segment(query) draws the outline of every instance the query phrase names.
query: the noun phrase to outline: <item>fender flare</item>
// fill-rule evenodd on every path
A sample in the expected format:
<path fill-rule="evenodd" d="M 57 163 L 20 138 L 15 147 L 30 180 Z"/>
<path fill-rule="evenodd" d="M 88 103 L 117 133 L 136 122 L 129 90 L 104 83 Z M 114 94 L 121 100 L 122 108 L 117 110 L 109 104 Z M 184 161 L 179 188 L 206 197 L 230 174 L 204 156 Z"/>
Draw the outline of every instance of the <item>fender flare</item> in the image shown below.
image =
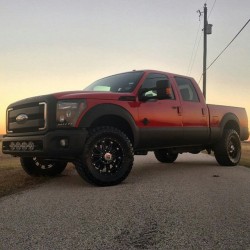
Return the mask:
<path fill-rule="evenodd" d="M 135 121 L 132 116 L 127 110 L 122 107 L 118 105 L 112 104 L 99 104 L 93 107 L 84 114 L 78 126 L 79 127 L 89 128 L 96 120 L 103 116 L 109 115 L 113 115 L 121 118 L 125 120 L 129 125 L 132 131 L 134 139 L 134 144 L 137 145 L 139 132 L 137 127 Z"/>
<path fill-rule="evenodd" d="M 224 129 L 227 123 L 231 121 L 235 122 L 238 126 L 239 127 L 239 131 L 236 132 L 239 132 L 239 137 L 241 133 L 241 128 L 240 123 L 238 118 L 235 114 L 231 113 L 228 113 L 224 115 L 220 123 L 220 127 L 221 129 L 220 134 L 221 138 L 223 135 Z"/>

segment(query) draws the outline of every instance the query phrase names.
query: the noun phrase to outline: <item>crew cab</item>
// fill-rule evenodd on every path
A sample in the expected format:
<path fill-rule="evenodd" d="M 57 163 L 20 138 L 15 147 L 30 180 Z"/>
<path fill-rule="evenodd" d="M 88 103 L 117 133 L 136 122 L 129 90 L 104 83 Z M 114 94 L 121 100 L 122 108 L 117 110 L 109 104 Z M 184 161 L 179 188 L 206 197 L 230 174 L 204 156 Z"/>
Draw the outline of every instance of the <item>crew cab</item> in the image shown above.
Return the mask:
<path fill-rule="evenodd" d="M 7 125 L 3 141 L 2 149 L 3 153 L 20 157 L 22 167 L 28 174 L 33 176 L 46 175 L 52 176 L 60 174 L 65 168 L 68 162 L 74 162 L 77 171 L 82 178 L 90 183 L 101 186 L 115 185 L 123 181 L 131 171 L 135 154 L 145 155 L 152 150 L 158 161 L 165 163 L 172 163 L 177 159 L 178 154 L 186 152 L 196 154 L 204 150 L 213 151 L 217 162 L 223 166 L 233 166 L 239 163 L 241 156 L 241 141 L 249 138 L 247 115 L 245 109 L 241 108 L 206 104 L 202 92 L 193 78 L 175 74 L 152 70 L 141 70 L 128 72 L 109 76 L 96 81 L 82 91 L 76 91 L 64 92 L 30 98 L 18 101 L 8 106 L 6 114 Z"/>

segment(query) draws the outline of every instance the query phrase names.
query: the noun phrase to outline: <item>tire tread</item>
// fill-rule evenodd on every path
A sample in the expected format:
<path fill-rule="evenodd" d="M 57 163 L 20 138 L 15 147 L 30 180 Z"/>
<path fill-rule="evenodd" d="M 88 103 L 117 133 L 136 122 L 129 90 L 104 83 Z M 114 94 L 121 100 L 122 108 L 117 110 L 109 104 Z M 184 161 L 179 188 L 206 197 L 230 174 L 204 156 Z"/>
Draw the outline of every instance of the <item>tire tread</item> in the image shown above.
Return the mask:
<path fill-rule="evenodd" d="M 90 130 L 89 135 L 86 141 L 83 152 L 80 158 L 80 159 L 75 162 L 76 169 L 79 175 L 86 181 L 91 184 L 97 185 L 100 186 L 109 186 L 116 185 L 120 183 L 127 177 L 131 170 L 133 165 L 134 157 L 133 148 L 131 143 L 129 139 L 124 132 L 114 127 L 108 126 L 100 126 Z M 104 133 L 109 133 L 114 134 L 122 139 L 126 145 L 127 149 L 126 150 L 126 154 L 129 156 L 125 159 L 128 163 L 127 169 L 123 176 L 114 181 L 108 182 L 98 179 L 89 171 L 87 164 L 87 160 L 90 156 L 91 152 L 89 151 L 88 150 L 95 139 L 99 136 L 103 134 Z"/>

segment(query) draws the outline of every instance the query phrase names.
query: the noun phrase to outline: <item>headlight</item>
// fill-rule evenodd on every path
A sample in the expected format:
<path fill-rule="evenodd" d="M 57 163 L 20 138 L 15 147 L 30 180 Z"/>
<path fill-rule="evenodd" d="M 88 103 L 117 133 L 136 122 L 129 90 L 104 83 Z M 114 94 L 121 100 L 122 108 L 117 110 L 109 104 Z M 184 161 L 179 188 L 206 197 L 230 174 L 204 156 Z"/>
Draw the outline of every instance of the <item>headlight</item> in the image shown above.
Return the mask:
<path fill-rule="evenodd" d="M 70 101 L 65 100 L 64 101 L 60 101 L 57 103 L 57 107 L 56 116 L 57 127 L 74 127 L 80 115 L 86 107 L 86 102 L 82 100 L 68 100 Z"/>

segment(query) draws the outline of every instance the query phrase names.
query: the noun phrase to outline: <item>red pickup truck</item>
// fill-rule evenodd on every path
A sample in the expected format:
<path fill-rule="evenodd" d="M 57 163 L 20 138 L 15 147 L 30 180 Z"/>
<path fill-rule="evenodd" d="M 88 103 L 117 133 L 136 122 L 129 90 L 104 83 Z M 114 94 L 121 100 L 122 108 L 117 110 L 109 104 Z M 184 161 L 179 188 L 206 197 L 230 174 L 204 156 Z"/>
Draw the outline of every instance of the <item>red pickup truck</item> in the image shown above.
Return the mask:
<path fill-rule="evenodd" d="M 126 178 L 131 170 L 135 154 L 146 155 L 148 151 L 153 151 L 158 161 L 166 163 L 171 163 L 175 161 L 180 153 L 188 152 L 196 154 L 203 150 L 213 151 L 217 162 L 223 166 L 233 166 L 238 164 L 241 156 L 241 141 L 248 139 L 248 121 L 245 109 L 233 107 L 206 104 L 203 95 L 194 79 L 176 74 L 150 70 L 130 72 L 109 76 L 94 82 L 83 91 L 66 92 L 29 98 L 12 104 L 7 108 L 7 133 L 3 139 L 3 153 L 21 157 L 21 165 L 28 174 L 33 176 L 44 175 L 54 176 L 61 173 L 65 168 L 68 162 L 73 162 L 80 176 L 90 183 L 102 186 L 118 184 Z"/>

